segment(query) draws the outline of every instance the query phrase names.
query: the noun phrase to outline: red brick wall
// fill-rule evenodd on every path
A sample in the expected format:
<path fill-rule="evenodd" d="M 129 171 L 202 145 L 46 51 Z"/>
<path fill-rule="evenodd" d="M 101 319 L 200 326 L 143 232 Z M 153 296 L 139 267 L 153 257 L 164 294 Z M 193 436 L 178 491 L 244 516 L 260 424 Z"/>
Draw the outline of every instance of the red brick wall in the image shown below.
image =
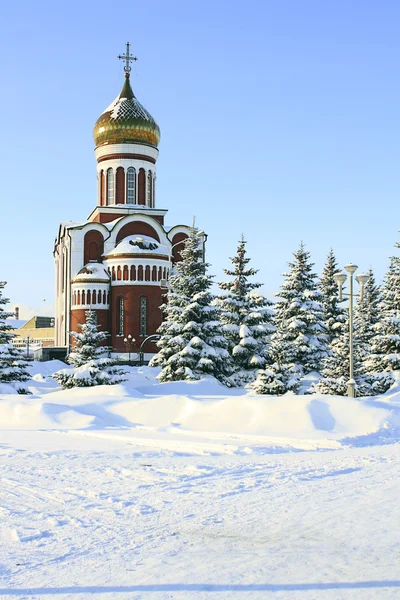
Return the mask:
<path fill-rule="evenodd" d="M 126 224 L 122 227 L 117 236 L 116 241 L 117 243 L 123 239 L 128 236 L 137 234 L 140 235 L 146 235 L 160 241 L 159 236 L 153 227 L 148 224 L 144 222 L 139 221 L 135 221 Z"/>
<path fill-rule="evenodd" d="M 81 329 L 78 324 L 84 324 L 86 320 L 86 309 L 71 310 L 71 331 L 77 332 L 81 333 Z M 93 309 L 93 311 L 97 313 L 97 318 L 99 327 L 99 331 L 105 332 L 109 332 L 109 311 L 106 309 Z M 71 346 L 75 345 L 75 340 L 71 335 L 70 340 Z M 110 337 L 101 345 L 110 345 Z"/>
<path fill-rule="evenodd" d="M 178 242 L 182 242 L 182 243 L 174 247 L 172 253 L 174 262 L 179 262 L 181 259 L 180 251 L 182 250 L 184 246 L 183 241 L 188 237 L 187 234 L 183 233 L 179 233 L 175 234 L 172 240 L 172 245 L 180 243 Z"/>
<path fill-rule="evenodd" d="M 90 260 L 94 260 L 100 262 L 102 259 L 102 255 L 104 251 L 104 240 L 102 235 L 99 231 L 95 230 L 91 230 L 86 233 L 84 239 L 84 264 L 86 265 Z"/>
<path fill-rule="evenodd" d="M 125 202 L 125 175 L 124 170 L 122 167 L 118 167 L 116 171 L 116 204 L 124 204 Z"/>
<path fill-rule="evenodd" d="M 147 336 L 140 336 L 140 300 L 142 296 L 147 297 L 147 335 L 155 334 L 162 321 L 162 313 L 160 307 L 163 301 L 162 295 L 166 293 L 157 286 L 127 286 L 112 286 L 111 291 L 111 343 L 114 350 L 118 352 L 125 352 L 126 348 L 123 339 L 131 334 L 136 341 L 131 351 L 138 351 L 141 343 Z M 124 297 L 124 336 L 117 336 L 118 326 L 118 297 Z"/>
<path fill-rule="evenodd" d="M 138 181 L 138 204 L 141 205 L 145 205 L 146 201 L 145 194 L 145 172 L 143 168 L 139 168 Z"/>

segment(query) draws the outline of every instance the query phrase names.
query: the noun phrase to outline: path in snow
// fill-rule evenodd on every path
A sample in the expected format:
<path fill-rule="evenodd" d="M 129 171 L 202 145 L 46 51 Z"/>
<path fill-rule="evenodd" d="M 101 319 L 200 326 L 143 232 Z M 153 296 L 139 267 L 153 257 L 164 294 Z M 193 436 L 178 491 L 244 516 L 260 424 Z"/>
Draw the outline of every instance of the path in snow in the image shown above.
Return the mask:
<path fill-rule="evenodd" d="M 76 600 L 87 597 L 122 600 L 211 599 L 227 600 L 267 598 L 317 600 L 400 598 L 399 553 L 400 445 L 368 448 L 347 448 L 331 451 L 254 455 L 185 456 L 171 450 L 132 446 L 124 441 L 61 433 L 1 431 L 0 452 L 0 536 L 0 596 L 28 599 L 57 598 Z"/>

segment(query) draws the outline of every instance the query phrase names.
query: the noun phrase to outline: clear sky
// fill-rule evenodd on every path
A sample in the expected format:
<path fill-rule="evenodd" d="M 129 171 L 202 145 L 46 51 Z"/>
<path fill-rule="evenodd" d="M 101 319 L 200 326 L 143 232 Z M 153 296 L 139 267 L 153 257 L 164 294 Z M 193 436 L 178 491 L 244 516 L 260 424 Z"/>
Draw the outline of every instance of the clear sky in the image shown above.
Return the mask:
<path fill-rule="evenodd" d="M 7 294 L 15 304 L 38 313 L 53 310 L 53 243 L 61 220 L 84 221 L 96 203 L 96 177 L 92 128 L 97 118 L 119 92 L 123 82 L 123 66 L 117 58 L 129 40 L 137 57 L 131 82 L 137 96 L 161 127 L 160 155 L 157 165 L 157 207 L 170 209 L 167 224 L 190 223 L 195 214 L 198 226 L 209 233 L 208 259 L 218 280 L 243 231 L 248 240 L 248 251 L 270 297 L 279 287 L 286 264 L 302 239 L 320 271 L 331 246 L 342 264 L 354 261 L 363 271 L 372 265 L 381 280 L 399 237 L 400 81 L 400 3 L 396 0 L 201 0 L 160 0 L 113 3 L 101 1 L 18 1 L 3 5 L 0 23 L 1 55 L 1 132 L 0 155 L 2 174 L 0 254 L 0 279 L 8 280 Z"/>

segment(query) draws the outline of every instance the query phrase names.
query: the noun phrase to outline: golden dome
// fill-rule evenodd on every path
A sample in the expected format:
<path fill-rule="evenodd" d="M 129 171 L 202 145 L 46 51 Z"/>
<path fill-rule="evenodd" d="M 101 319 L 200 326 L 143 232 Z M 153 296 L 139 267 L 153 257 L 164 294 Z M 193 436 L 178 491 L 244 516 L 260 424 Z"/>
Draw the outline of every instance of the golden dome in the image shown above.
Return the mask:
<path fill-rule="evenodd" d="M 160 130 L 154 119 L 136 98 L 132 90 L 129 79 L 129 73 L 125 73 L 125 82 L 120 94 L 105 111 L 101 114 L 94 127 L 94 139 L 96 147 L 107 144 L 130 143 L 140 143 L 157 147 L 160 139 Z"/>

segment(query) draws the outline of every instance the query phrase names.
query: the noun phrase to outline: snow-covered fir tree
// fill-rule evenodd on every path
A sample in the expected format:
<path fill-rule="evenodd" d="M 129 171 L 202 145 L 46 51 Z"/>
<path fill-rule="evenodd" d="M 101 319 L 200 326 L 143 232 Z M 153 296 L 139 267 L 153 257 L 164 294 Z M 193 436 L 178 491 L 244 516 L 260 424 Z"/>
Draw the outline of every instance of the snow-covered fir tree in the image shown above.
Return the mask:
<path fill-rule="evenodd" d="M 115 366 L 115 361 L 107 356 L 110 352 L 110 348 L 101 344 L 107 340 L 108 334 L 100 331 L 97 324 L 96 313 L 91 310 L 85 311 L 86 322 L 79 325 L 81 332 L 71 332 L 71 336 L 75 340 L 75 344 L 67 359 L 67 360 L 75 368 L 71 369 L 62 369 L 52 375 L 63 388 L 82 387 L 86 387 L 100 385 L 112 385 L 124 381 L 124 373 L 122 369 Z"/>
<path fill-rule="evenodd" d="M 9 303 L 9 299 L 3 297 L 3 292 L 6 282 L 0 282 L 0 383 L 11 383 L 18 391 L 23 392 L 25 391 L 23 387 L 19 382 L 23 382 L 28 380 L 30 376 L 27 370 L 27 364 L 21 351 L 13 346 L 11 341 L 15 336 L 11 332 L 12 326 L 6 323 L 6 319 L 14 316 L 14 313 L 6 311 L 3 307 Z"/>
<path fill-rule="evenodd" d="M 350 334 L 348 316 L 346 316 L 346 320 L 339 336 L 334 340 L 330 346 L 330 355 L 323 360 L 322 377 L 315 387 L 315 391 L 324 394 L 329 394 L 346 396 L 347 392 L 350 375 Z M 353 358 L 353 375 L 355 382 L 355 392 L 356 396 L 363 396 L 371 394 L 370 386 L 363 374 L 361 356 L 356 350 L 360 344 L 360 340 L 353 326 L 353 343 L 354 347 Z"/>
<path fill-rule="evenodd" d="M 324 322 L 326 327 L 327 343 L 329 347 L 337 337 L 341 335 L 346 319 L 346 313 L 340 300 L 338 286 L 334 278 L 335 274 L 340 272 L 333 250 L 331 249 L 328 255 L 326 263 L 319 282 L 319 289 L 321 293 L 321 303 L 325 310 Z"/>
<path fill-rule="evenodd" d="M 317 287 L 317 276 L 312 270 L 313 265 L 310 261 L 310 255 L 301 243 L 299 248 L 294 254 L 294 261 L 289 263 L 290 271 L 284 274 L 285 280 L 278 294 L 279 300 L 275 305 L 275 319 L 276 331 L 271 338 L 270 354 L 272 358 L 272 364 L 267 367 L 268 373 L 267 378 L 277 377 L 282 393 L 289 391 L 296 392 L 299 388 L 301 376 L 312 371 L 318 371 L 321 367 L 323 359 L 328 355 L 326 327 L 324 323 L 324 309 L 321 302 L 321 293 Z M 272 391 L 269 384 L 265 386 L 263 372 L 259 371 L 253 387 L 259 393 L 277 393 Z"/>
<path fill-rule="evenodd" d="M 392 372 L 396 370 L 400 370 L 400 258 L 393 256 L 390 261 L 390 265 L 381 290 L 382 300 L 380 305 L 381 313 L 381 317 L 378 323 L 374 326 L 375 334 L 371 342 L 371 350 L 370 357 L 365 359 L 364 364 L 367 375 L 382 374 L 378 378 L 381 385 L 375 384 L 376 393 L 382 393 L 388 389 L 393 382 L 394 378 Z"/>
<path fill-rule="evenodd" d="M 158 331 L 161 337 L 158 343 L 159 351 L 149 364 L 153 366 L 161 366 L 162 370 L 158 376 L 159 381 L 196 380 L 207 374 L 212 375 L 224 382 L 232 370 L 230 358 L 227 348 L 227 341 L 222 332 L 219 317 L 219 308 L 213 304 L 214 297 L 211 292 L 212 278 L 207 272 L 208 264 L 203 261 L 203 252 L 196 230 L 192 228 L 181 252 L 182 260 L 177 263 L 174 274 L 170 277 L 167 301 L 164 306 L 165 319 Z"/>
<path fill-rule="evenodd" d="M 367 273 L 369 278 L 364 287 L 363 296 L 355 305 L 354 316 L 354 328 L 357 336 L 358 342 L 354 349 L 362 363 L 362 370 L 364 370 L 364 363 L 370 357 L 372 342 L 376 334 L 376 328 L 382 319 L 381 301 L 382 303 L 380 288 L 376 283 L 372 267 Z"/>
<path fill-rule="evenodd" d="M 244 385 L 254 380 L 258 369 L 262 368 L 270 362 L 268 350 L 270 336 L 274 332 L 272 303 L 260 294 L 257 290 L 261 287 L 261 283 L 249 281 L 258 271 L 248 266 L 250 261 L 246 254 L 246 241 L 242 235 L 238 246 L 236 255 L 231 258 L 233 269 L 224 269 L 225 274 L 233 279 L 229 281 L 219 283 L 220 288 L 228 293 L 218 297 L 215 304 L 221 308 L 220 318 L 222 325 L 222 330 L 228 342 L 228 349 L 232 359 L 232 363 L 234 372 L 229 379 L 233 385 Z"/>

